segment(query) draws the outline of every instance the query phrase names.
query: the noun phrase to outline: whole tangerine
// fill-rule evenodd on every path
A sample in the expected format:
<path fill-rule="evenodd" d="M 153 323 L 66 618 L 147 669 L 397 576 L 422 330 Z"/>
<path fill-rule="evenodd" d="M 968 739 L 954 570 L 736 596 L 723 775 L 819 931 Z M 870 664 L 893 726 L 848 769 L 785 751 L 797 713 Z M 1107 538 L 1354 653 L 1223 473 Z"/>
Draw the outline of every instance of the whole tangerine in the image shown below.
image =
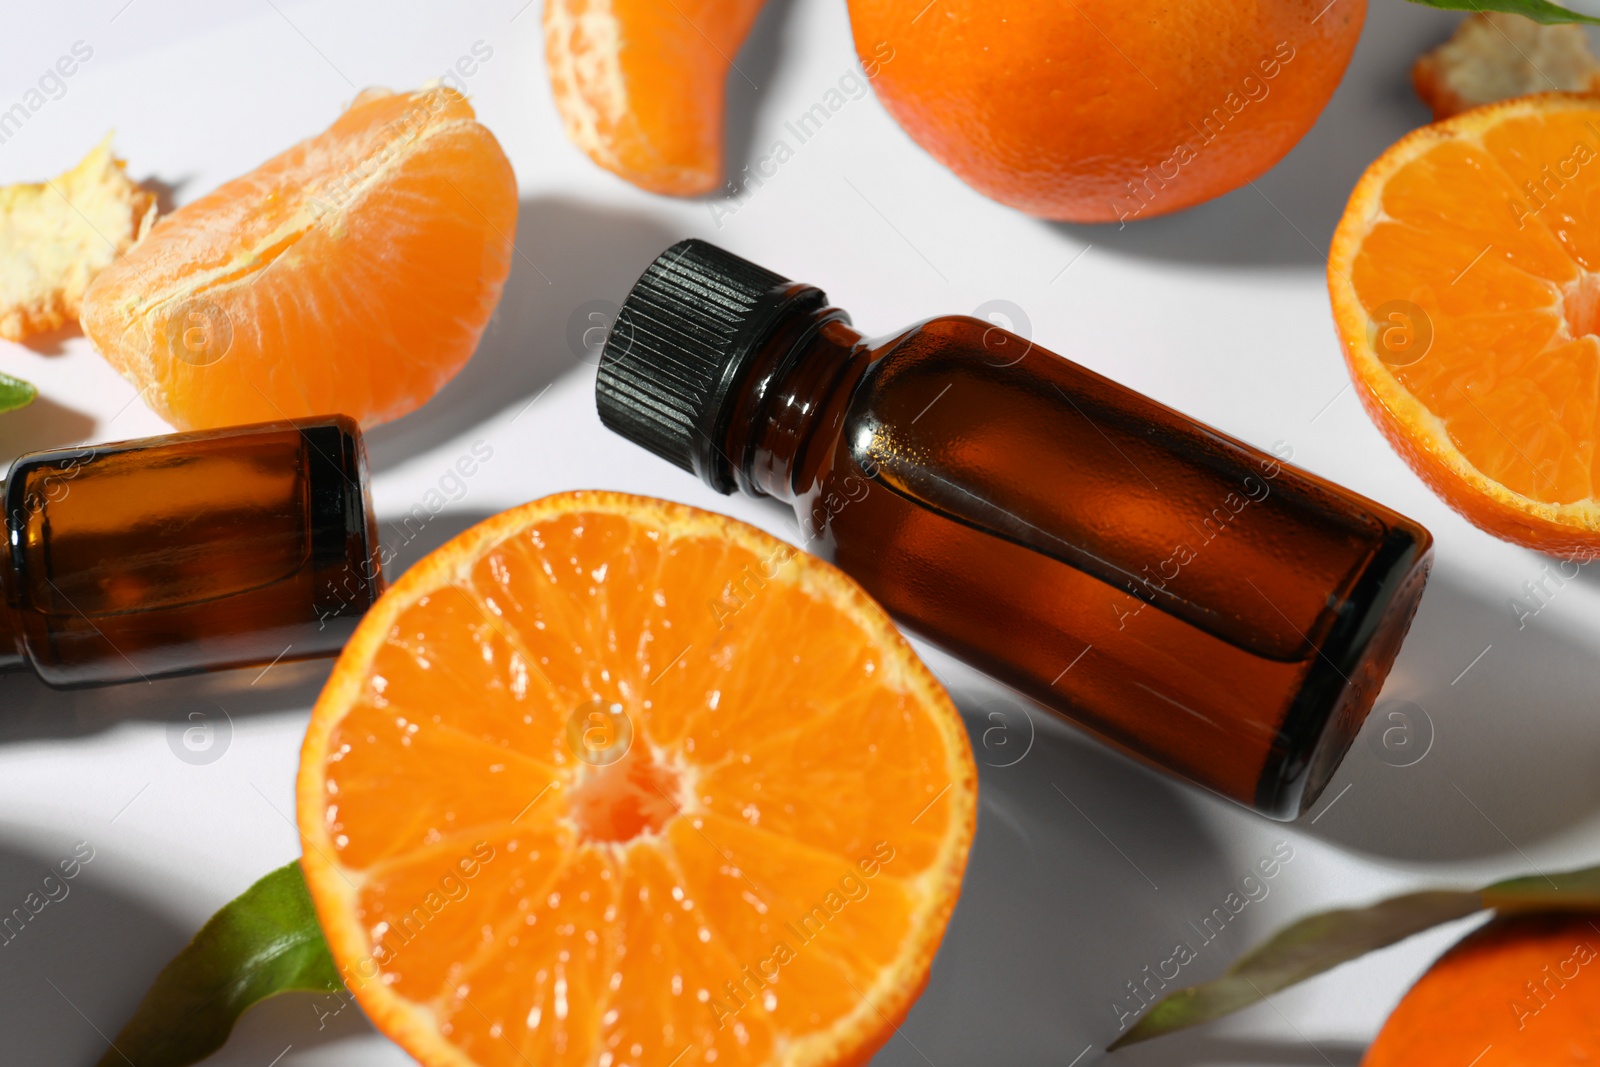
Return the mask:
<path fill-rule="evenodd" d="M 1022 0 L 849 0 L 856 49 L 883 105 L 915 141 L 964 181 L 995 200 L 1042 218 L 1079 222 L 1125 221 L 1173 212 L 1219 196 L 1259 176 L 1287 153 L 1312 126 L 1344 74 L 1364 21 L 1366 0 L 1281 0 L 1271 3 L 1239 3 L 1228 0 L 1076 0 L 1046 4 Z"/>
<path fill-rule="evenodd" d="M 1435 962 L 1402 999 L 1361 1061 L 1363 1067 L 1544 1067 L 1592 1063 L 1600 1053 L 1600 928 L 1593 913 L 1500 915 L 1465 938 Z"/>

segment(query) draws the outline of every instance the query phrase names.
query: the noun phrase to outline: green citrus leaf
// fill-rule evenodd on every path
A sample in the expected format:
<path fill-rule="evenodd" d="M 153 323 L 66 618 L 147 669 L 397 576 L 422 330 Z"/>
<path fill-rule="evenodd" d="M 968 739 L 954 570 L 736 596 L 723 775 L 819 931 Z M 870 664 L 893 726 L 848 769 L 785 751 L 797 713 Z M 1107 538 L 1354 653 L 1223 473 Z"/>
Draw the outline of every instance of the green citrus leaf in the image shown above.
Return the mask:
<path fill-rule="evenodd" d="M 1576 23 L 1600 24 L 1600 19 L 1572 11 L 1549 0 L 1411 0 L 1413 2 L 1436 8 L 1474 12 L 1491 11 L 1514 13 L 1543 24 Z"/>
<path fill-rule="evenodd" d="M 1539 910 L 1600 910 L 1600 866 L 1550 875 L 1535 875 L 1495 883 L 1482 890 L 1485 905 L 1503 912 Z"/>
<path fill-rule="evenodd" d="M 1136 1024 L 1108 1047 L 1114 1049 L 1205 1023 L 1248 1007 L 1267 996 L 1374 950 L 1383 948 L 1437 925 L 1489 908 L 1504 912 L 1600 910 L 1600 866 L 1549 875 L 1537 875 L 1497 882 L 1479 891 L 1425 891 L 1390 898 L 1365 908 L 1335 910 L 1312 915 L 1287 927 L 1239 959 L 1219 979 L 1178 990 L 1154 1004 Z"/>
<path fill-rule="evenodd" d="M 1294 923 L 1239 959 L 1220 978 L 1175 992 L 1157 1003 L 1128 1031 L 1108 1047 L 1113 1049 L 1204 1023 L 1252 1005 L 1269 995 L 1373 950 L 1390 945 L 1436 925 L 1480 911 L 1484 901 L 1478 893 L 1462 891 L 1418 892 L 1385 900 L 1366 908 L 1334 910 L 1317 914 Z"/>
<path fill-rule="evenodd" d="M 217 912 L 159 974 L 136 1011 L 99 1062 L 98 1067 L 185 1067 L 200 1061 L 224 1045 L 238 1017 L 253 1003 L 289 991 L 344 992 L 342 984 L 319 926 L 298 861 L 271 872 Z"/>
<path fill-rule="evenodd" d="M 0 373 L 0 413 L 23 407 L 32 402 L 37 394 L 36 388 L 29 383 Z"/>

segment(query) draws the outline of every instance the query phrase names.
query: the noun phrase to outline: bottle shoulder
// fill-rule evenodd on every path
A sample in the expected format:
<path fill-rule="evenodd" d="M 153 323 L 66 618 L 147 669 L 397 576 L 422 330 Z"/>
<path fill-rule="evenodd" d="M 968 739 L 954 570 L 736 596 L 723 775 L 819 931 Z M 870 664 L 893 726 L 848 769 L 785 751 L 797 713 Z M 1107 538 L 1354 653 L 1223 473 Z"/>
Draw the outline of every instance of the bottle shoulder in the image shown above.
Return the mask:
<path fill-rule="evenodd" d="M 1027 388 L 1025 382 L 1042 370 L 1040 355 L 1059 362 L 1059 358 L 1038 348 L 1027 339 L 989 321 L 965 315 L 942 315 L 920 321 L 896 333 L 868 341 L 869 363 L 855 390 L 855 409 L 880 406 L 890 395 L 911 392 L 922 396 L 930 385 L 937 391 L 958 385 L 982 390 Z"/>
<path fill-rule="evenodd" d="M 1042 352 L 1029 338 L 1017 334 L 991 321 L 967 315 L 941 315 L 919 321 L 896 333 L 869 341 L 872 361 L 878 373 L 896 375 L 910 371 L 924 372 L 946 370 L 961 377 L 1018 367 L 1029 353 Z"/>
<path fill-rule="evenodd" d="M 942 357 L 960 358 L 982 350 L 985 333 L 1002 329 L 993 323 L 967 315 L 941 315 L 920 320 L 894 333 L 871 339 L 867 343 L 875 360 L 892 356 L 920 360 Z"/>

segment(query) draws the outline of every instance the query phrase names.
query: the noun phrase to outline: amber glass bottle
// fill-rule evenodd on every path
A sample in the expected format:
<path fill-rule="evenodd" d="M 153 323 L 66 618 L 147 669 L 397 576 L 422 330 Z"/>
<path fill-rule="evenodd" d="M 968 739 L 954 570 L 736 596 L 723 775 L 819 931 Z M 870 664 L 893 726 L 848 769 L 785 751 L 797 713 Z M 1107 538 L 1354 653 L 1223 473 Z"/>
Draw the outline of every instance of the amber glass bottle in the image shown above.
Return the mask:
<path fill-rule="evenodd" d="M 724 491 L 768 495 L 793 505 L 811 549 L 832 559 L 910 629 L 1135 755 L 1275 818 L 1294 818 L 1313 803 L 1354 738 L 1392 662 L 1420 597 L 1432 553 L 1428 531 L 1385 507 L 1280 461 L 979 319 L 936 317 L 884 338 L 866 340 L 815 287 L 794 283 L 698 240 L 664 252 L 640 278 L 618 315 L 601 363 L 596 396 L 604 424 Z"/>
<path fill-rule="evenodd" d="M 8 550 L 0 570 L 0 669 L 31 667 L 49 685 L 65 687 L 145 680 L 163 676 L 335 654 L 382 588 L 360 431 L 350 419 L 332 416 L 29 454 L 14 462 L 3 490 Z"/>

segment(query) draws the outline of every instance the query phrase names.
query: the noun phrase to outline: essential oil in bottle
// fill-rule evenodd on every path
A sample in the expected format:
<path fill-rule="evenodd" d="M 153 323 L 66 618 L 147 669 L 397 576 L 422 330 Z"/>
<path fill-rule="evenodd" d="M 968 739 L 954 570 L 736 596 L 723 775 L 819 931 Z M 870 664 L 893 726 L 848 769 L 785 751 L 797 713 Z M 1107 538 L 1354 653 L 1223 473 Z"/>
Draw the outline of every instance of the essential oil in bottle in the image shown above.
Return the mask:
<path fill-rule="evenodd" d="M 336 654 L 383 586 L 360 432 L 353 420 L 337 415 L 28 454 L 13 463 L 3 493 L 8 550 L 0 567 L 0 669 L 30 668 L 52 687 L 97 685 Z"/>
<path fill-rule="evenodd" d="M 869 340 L 815 287 L 790 281 L 705 242 L 690 240 L 670 248 L 643 273 L 619 313 L 600 364 L 596 398 L 604 424 L 725 493 L 739 490 L 792 504 L 810 549 L 833 560 L 910 630 L 1132 754 L 1274 818 L 1294 818 L 1315 802 L 1360 728 L 1414 614 L 1431 560 L 1431 537 L 1424 528 L 1389 509 L 1212 429 L 991 324 L 965 315 L 936 318 Z"/>

